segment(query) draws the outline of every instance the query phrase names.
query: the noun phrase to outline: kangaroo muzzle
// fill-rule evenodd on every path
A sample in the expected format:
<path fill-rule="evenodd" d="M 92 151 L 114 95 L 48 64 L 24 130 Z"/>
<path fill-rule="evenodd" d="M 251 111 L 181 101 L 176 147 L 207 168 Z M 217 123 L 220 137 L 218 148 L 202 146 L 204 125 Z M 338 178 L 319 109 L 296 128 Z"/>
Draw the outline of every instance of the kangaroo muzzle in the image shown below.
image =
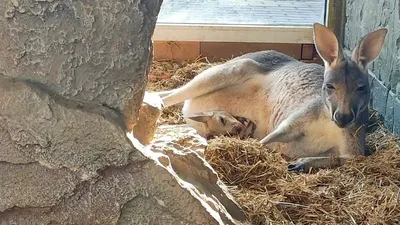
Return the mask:
<path fill-rule="evenodd" d="M 334 121 L 338 127 L 343 128 L 347 127 L 349 125 L 355 121 L 355 114 L 353 110 L 352 110 L 348 113 L 341 113 L 337 111 L 334 113 L 333 118 Z"/>

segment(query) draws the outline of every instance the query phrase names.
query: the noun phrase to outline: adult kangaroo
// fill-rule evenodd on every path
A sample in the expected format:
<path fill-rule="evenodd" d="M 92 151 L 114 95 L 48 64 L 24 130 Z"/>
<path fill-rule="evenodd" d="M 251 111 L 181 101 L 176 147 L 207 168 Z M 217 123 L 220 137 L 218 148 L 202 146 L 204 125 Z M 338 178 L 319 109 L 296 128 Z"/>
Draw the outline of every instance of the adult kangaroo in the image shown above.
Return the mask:
<path fill-rule="evenodd" d="M 369 118 L 368 107 L 370 96 L 370 90 L 367 72 L 368 65 L 378 56 L 384 44 L 387 29 L 383 28 L 370 33 L 363 37 L 353 51 L 351 58 L 345 56 L 334 33 L 324 26 L 316 22 L 313 27 L 316 50 L 324 62 L 324 66 L 308 63 L 304 63 L 286 55 L 275 51 L 263 51 L 246 54 L 219 65 L 210 68 L 204 71 L 182 87 L 164 93 L 163 100 L 165 107 L 184 102 L 183 114 L 187 115 L 216 110 L 224 110 L 235 116 L 244 117 L 254 122 L 257 126 L 253 137 L 260 140 L 262 144 L 267 145 L 273 143 L 285 143 L 282 153 L 290 158 L 299 158 L 295 162 L 289 165 L 288 170 L 307 171 L 311 168 L 324 168 L 343 165 L 348 159 L 358 155 L 368 155 L 365 142 L 366 128 Z M 191 121 L 189 125 L 197 126 L 196 121 Z M 331 153 L 338 157 L 330 157 Z"/>

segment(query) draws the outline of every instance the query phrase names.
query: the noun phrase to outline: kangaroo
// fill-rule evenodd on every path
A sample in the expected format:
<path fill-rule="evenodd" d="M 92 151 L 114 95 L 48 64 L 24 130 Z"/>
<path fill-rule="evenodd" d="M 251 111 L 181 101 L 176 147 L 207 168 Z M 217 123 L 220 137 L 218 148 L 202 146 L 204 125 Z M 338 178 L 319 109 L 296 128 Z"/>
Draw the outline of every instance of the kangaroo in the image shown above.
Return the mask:
<path fill-rule="evenodd" d="M 255 124 L 251 121 L 248 121 L 246 118 L 236 117 L 225 111 L 219 111 L 214 111 L 202 112 L 190 115 L 183 116 L 185 119 L 188 125 L 194 128 L 198 131 L 201 136 L 206 137 L 206 139 L 210 139 L 216 136 L 225 135 L 237 135 L 241 140 L 252 136 L 252 134 L 255 128 Z"/>
<path fill-rule="evenodd" d="M 370 92 L 367 72 L 368 66 L 379 55 L 385 40 L 387 29 L 381 28 L 364 36 L 353 50 L 351 58 L 345 55 L 334 33 L 322 24 L 314 23 L 313 28 L 314 42 L 317 52 L 324 62 L 324 66 L 311 63 L 304 63 L 282 53 L 274 51 L 264 51 L 249 53 L 205 70 L 185 85 L 167 93 L 162 98 L 165 107 L 184 102 L 182 110 L 184 115 L 216 110 L 223 110 L 233 115 L 246 118 L 255 123 L 254 138 L 259 139 L 263 145 L 269 145 L 275 143 L 284 143 L 282 154 L 291 159 L 298 159 L 288 165 L 288 170 L 302 172 L 314 169 L 334 167 L 343 165 L 350 158 L 360 155 L 369 155 L 365 145 L 366 127 L 369 118 L 368 111 Z"/>
<path fill-rule="evenodd" d="M 208 140 L 213 138 L 217 136 L 223 135 L 236 136 L 241 139 L 251 138 L 255 129 L 255 124 L 247 119 L 242 117 L 236 117 L 232 115 L 226 111 L 220 110 L 213 110 L 215 111 L 199 112 L 194 114 L 188 115 L 184 115 L 183 117 L 188 125 L 197 130 L 200 136 L 204 137 Z M 162 98 L 172 93 L 173 91 L 163 91 L 155 92 L 152 94 L 155 94 Z"/>

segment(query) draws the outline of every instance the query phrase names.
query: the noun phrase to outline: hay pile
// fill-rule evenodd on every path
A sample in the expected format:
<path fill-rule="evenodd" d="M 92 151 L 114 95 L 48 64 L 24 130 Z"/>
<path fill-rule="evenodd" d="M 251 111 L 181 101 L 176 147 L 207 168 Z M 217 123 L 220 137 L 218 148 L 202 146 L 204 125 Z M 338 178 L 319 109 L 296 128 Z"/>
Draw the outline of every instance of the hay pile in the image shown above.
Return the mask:
<path fill-rule="evenodd" d="M 245 210 L 253 224 L 287 224 L 291 222 L 305 224 L 315 223 L 320 224 L 394 224 L 400 220 L 399 188 L 400 184 L 400 160 L 399 147 L 393 138 L 380 133 L 376 146 L 377 150 L 382 150 L 370 157 L 360 157 L 342 167 L 332 170 L 322 170 L 314 174 L 298 174 L 286 172 L 287 163 L 278 153 L 267 149 L 254 140 L 240 141 L 229 138 L 223 137 L 210 141 L 206 154 L 206 158 L 224 181 L 229 185 L 236 187 L 231 190 L 237 201 Z"/>
<path fill-rule="evenodd" d="M 222 137 L 209 141 L 209 145 L 206 151 L 206 158 L 218 173 L 220 177 L 231 189 L 232 194 L 243 208 L 253 224 L 400 224 L 400 149 L 398 140 L 387 132 L 383 127 L 376 114 L 372 114 L 367 140 L 370 150 L 378 152 L 369 157 L 359 157 L 339 168 L 331 170 L 321 170 L 313 174 L 298 174 L 286 172 L 288 162 L 277 152 L 259 145 L 257 141 L 251 139 L 244 141 L 237 140 L 233 138 Z M 166 90 L 178 87 L 190 80 L 199 72 L 213 65 L 205 62 L 185 63 L 180 64 L 172 62 L 154 62 L 148 90 Z M 164 112 L 161 123 L 176 124 L 184 122 L 180 116 L 180 110 L 178 107 Z"/>

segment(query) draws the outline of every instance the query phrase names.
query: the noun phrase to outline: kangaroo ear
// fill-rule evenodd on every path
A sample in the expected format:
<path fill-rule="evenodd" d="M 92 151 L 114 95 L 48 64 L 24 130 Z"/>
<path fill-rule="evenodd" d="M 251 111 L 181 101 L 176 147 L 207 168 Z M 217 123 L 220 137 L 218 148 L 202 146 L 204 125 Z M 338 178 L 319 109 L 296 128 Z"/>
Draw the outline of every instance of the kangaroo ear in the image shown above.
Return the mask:
<path fill-rule="evenodd" d="M 314 41 L 315 46 L 318 53 L 323 60 L 325 64 L 326 67 L 332 67 L 338 63 L 342 58 L 342 50 L 334 33 L 324 25 L 318 23 L 314 23 L 313 25 Z"/>
<path fill-rule="evenodd" d="M 352 56 L 352 60 L 357 63 L 357 64 L 360 68 L 364 70 L 368 67 L 369 63 L 373 62 L 380 53 L 384 44 L 385 38 L 387 34 L 388 30 L 386 28 L 382 28 L 375 31 L 371 32 L 363 37 L 353 51 Z"/>
<path fill-rule="evenodd" d="M 215 114 L 212 112 L 200 112 L 202 113 L 197 113 L 189 115 L 183 116 L 183 118 L 185 118 L 193 120 L 198 122 L 207 123 L 208 120 L 212 118 L 211 117 Z"/>

